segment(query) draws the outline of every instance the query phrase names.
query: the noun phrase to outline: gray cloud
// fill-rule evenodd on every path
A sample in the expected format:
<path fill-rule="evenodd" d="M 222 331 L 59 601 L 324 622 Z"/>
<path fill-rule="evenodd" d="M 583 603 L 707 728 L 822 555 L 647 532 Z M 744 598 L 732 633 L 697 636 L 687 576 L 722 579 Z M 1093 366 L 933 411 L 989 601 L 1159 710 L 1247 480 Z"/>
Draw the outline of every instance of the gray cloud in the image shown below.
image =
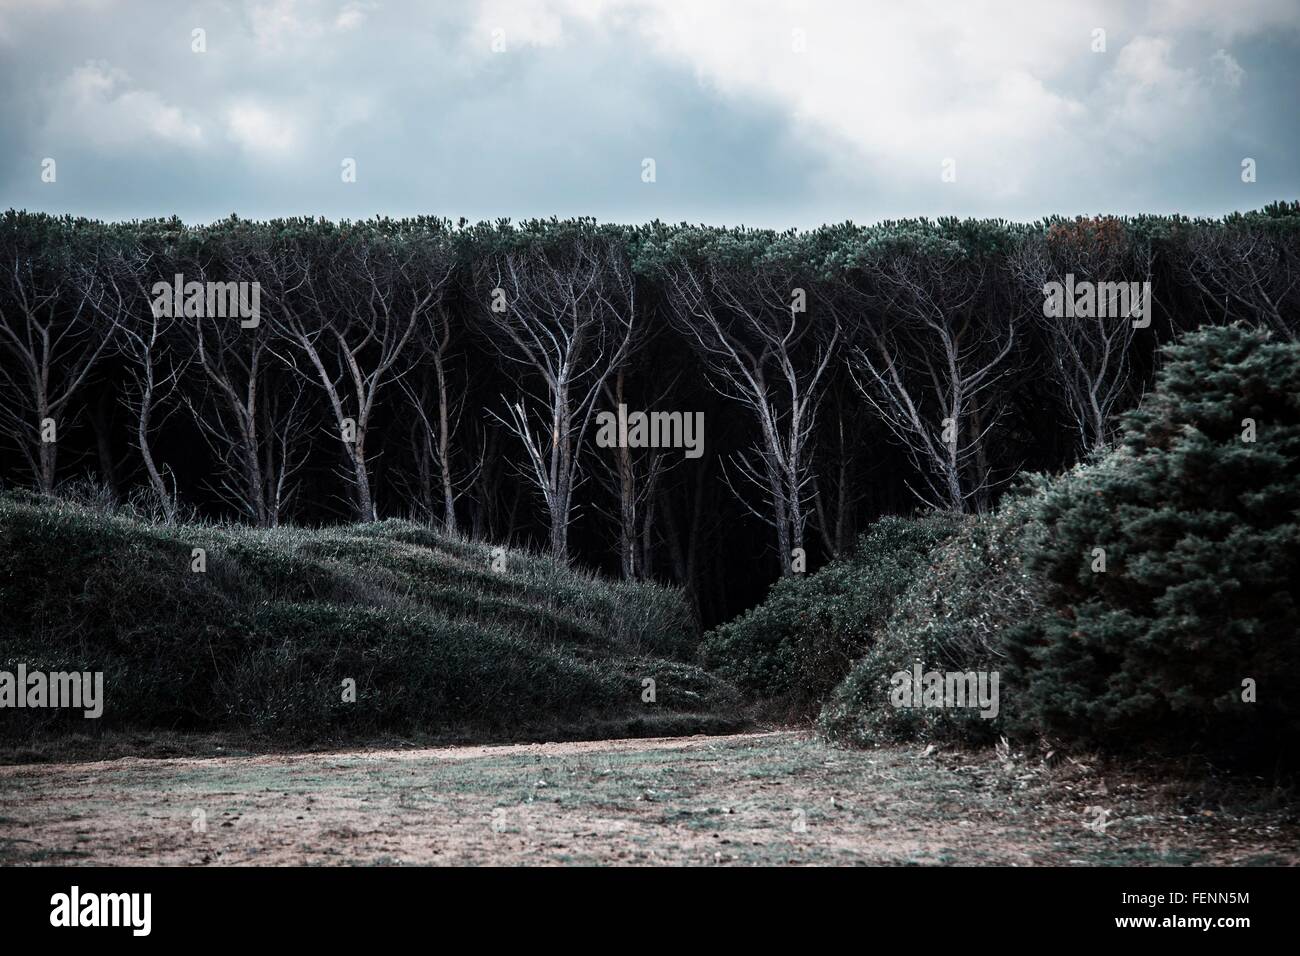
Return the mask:
<path fill-rule="evenodd" d="M 1300 195 L 1299 136 L 1293 118 L 1297 16 L 1273 3 L 1246 4 L 1227 22 L 1207 5 L 1085 3 L 1051 20 L 1030 3 L 1019 18 L 976 3 L 945 7 L 896 5 L 774 3 L 760 8 L 647 0 L 452 3 L 336 2 L 194 3 L 0 0 L 0 205 L 117 218 L 178 214 L 194 222 L 223 216 L 433 214 L 473 218 L 587 215 L 632 222 L 655 218 L 784 226 L 938 213 L 1032 218 L 1051 213 L 1170 211 L 1209 215 Z M 1245 155 L 1258 160 L 1259 182 L 1241 184 L 1238 165 Z M 1088 49 L 1093 26 L 1107 28 L 1106 53 Z M 42 158 L 58 161 L 57 183 L 40 182 Z M 940 162 L 956 159 L 958 182 L 940 182 Z M 357 160 L 357 183 L 339 179 L 344 157 Z M 640 181 L 644 157 L 657 161 L 657 182 Z M 207 52 L 191 52 L 191 30 L 205 29 Z M 805 50 L 791 48 L 795 29 L 803 32 Z"/>

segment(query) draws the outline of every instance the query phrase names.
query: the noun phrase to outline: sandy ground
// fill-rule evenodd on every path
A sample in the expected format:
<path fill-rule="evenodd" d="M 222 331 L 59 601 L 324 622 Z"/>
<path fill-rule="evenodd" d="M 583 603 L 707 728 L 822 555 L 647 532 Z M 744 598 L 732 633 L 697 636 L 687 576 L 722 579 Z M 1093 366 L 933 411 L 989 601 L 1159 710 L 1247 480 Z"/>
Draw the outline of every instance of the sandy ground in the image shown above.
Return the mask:
<path fill-rule="evenodd" d="M 0 863 L 231 865 L 322 864 L 1118 864 L 1294 864 L 1300 861 L 1300 821 L 1263 783 L 1227 791 L 1094 767 L 1086 760 L 1031 761 L 1011 752 L 974 754 L 914 749 L 840 751 L 799 732 L 723 736 L 239 757 L 120 760 L 0 766 Z"/>

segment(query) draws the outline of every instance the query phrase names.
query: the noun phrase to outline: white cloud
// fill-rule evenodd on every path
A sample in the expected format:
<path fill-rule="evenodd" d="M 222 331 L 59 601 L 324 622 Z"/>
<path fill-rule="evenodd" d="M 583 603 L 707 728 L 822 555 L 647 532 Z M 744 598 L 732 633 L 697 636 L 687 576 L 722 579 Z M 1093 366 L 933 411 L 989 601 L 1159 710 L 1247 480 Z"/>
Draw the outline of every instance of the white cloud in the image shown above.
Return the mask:
<path fill-rule="evenodd" d="M 1280 31 L 1294 32 L 1300 30 L 1300 3 L 1291 0 L 1181 0 L 1154 0 L 1150 8 L 1149 23 L 1151 29 L 1173 32 L 1196 30 L 1204 31 L 1219 39 L 1224 40 Z"/>
<path fill-rule="evenodd" d="M 1021 187 L 1020 167 L 1027 152 L 1047 140 L 1068 139 L 1086 108 L 1080 99 L 1056 83 L 1071 61 L 1087 57 L 1092 18 L 1030 4 L 1011 16 L 999 4 L 976 2 L 954 5 L 933 0 L 910 4 L 868 3 L 837 6 L 784 2 L 760 6 L 733 3 L 681 4 L 666 0 L 628 0 L 625 6 L 639 11 L 639 29 L 661 54 L 688 62 L 705 84 L 728 96 L 769 101 L 792 118 L 801 139 L 824 142 L 829 153 L 841 153 L 851 146 L 855 163 L 877 179 L 938 182 L 941 158 L 957 158 L 960 177 L 980 170 L 994 190 L 1013 192 Z M 795 30 L 806 40 L 806 51 L 796 53 Z"/>
<path fill-rule="evenodd" d="M 373 4 L 354 2 L 347 2 L 341 9 L 334 21 L 334 29 L 341 31 L 349 31 L 360 27 L 364 22 L 368 13 L 374 6 Z"/>
<path fill-rule="evenodd" d="M 507 51 L 525 46 L 554 46 L 563 41 L 563 21 L 566 16 L 585 15 L 584 5 L 565 0 L 483 0 L 478 5 L 478 13 L 465 38 L 468 49 L 487 54 L 492 53 L 492 41 L 499 37 L 504 40 Z"/>
<path fill-rule="evenodd" d="M 287 44 L 295 40 L 306 39 L 319 35 L 323 29 L 319 23 L 303 20 L 300 15 L 300 7 L 297 0 L 273 0 L 273 2 L 254 4 L 249 10 L 249 19 L 254 39 L 259 48 L 267 52 L 276 53 L 283 52 Z"/>
<path fill-rule="evenodd" d="M 1246 72 L 1234 57 L 1225 50 L 1220 49 L 1211 56 L 1210 60 L 1216 71 L 1216 80 L 1234 88 L 1240 87 L 1245 77 Z"/>
<path fill-rule="evenodd" d="M 73 71 L 60 85 L 50 106 L 48 127 L 54 131 L 100 147 L 113 150 L 160 142 L 185 147 L 199 146 L 203 141 L 203 130 L 199 122 L 186 116 L 180 108 L 169 104 L 155 91 L 135 88 L 129 74 L 102 61 L 91 61 Z"/>
<path fill-rule="evenodd" d="M 328 33 L 346 33 L 356 30 L 364 24 L 370 13 L 379 5 L 371 0 L 349 0 L 341 4 L 333 0 L 267 0 L 252 4 L 248 9 L 248 22 L 256 46 L 264 53 L 282 55 L 287 52 L 302 53 L 311 52 Z"/>
<path fill-rule="evenodd" d="M 566 43 L 566 24 L 628 24 L 657 55 L 688 65 L 702 85 L 726 97 L 766 103 L 789 118 L 795 136 L 823 147 L 830 162 L 877 181 L 937 182 L 939 160 L 950 156 L 992 195 L 1012 194 L 1093 163 L 1090 155 L 1112 139 L 1119 152 L 1162 138 L 1190 139 L 1212 122 L 1211 87 L 1239 85 L 1245 71 L 1225 52 L 1194 65 L 1179 62 L 1176 39 L 1192 31 L 1249 35 L 1300 23 L 1300 3 L 1245 0 L 1240 7 L 1199 0 L 1155 0 L 1147 5 L 1101 0 L 1063 6 L 1038 2 L 914 0 L 905 4 L 877 0 L 840 4 L 777 0 L 760 5 L 736 0 L 685 3 L 675 0 L 483 0 L 470 37 L 486 51 L 490 28 L 503 28 L 510 42 L 550 46 Z M 1091 51 L 1092 30 L 1106 28 L 1111 51 L 1098 55 Z M 805 40 L 805 52 L 795 52 L 795 30 Z"/>
<path fill-rule="evenodd" d="M 1169 62 L 1174 43 L 1167 38 L 1140 36 L 1135 38 L 1120 50 L 1113 76 L 1123 80 L 1131 89 L 1172 88 L 1188 85 L 1193 81 L 1191 71 L 1175 69 Z"/>
<path fill-rule="evenodd" d="M 1211 189 L 1215 144 L 1232 135 L 1272 149 L 1277 195 L 1295 192 L 1295 130 L 1262 117 L 1284 115 L 1286 83 L 1294 80 L 1300 1 L 1245 0 L 1231 5 L 1190 0 L 1079 0 L 1066 6 L 1034 0 L 744 0 L 451 0 L 435 5 L 358 0 L 202 0 L 195 6 L 161 4 L 152 38 L 121 16 L 120 0 L 0 0 L 0 109 L 8 118 L 0 154 L 131 158 L 144 197 L 203 168 L 217 207 L 238 208 L 241 195 L 262 210 L 294 196 L 325 210 L 429 207 L 489 215 L 575 211 L 627 218 L 658 216 L 787 222 L 939 213 L 1015 215 L 1140 205 Z M 357 189 L 319 193 L 321 176 L 344 156 L 363 157 L 369 172 Z M 644 155 L 660 160 L 660 188 L 640 190 L 637 164 Z M 187 38 L 196 23 L 209 29 L 210 53 L 194 57 Z M 958 183 L 940 183 L 940 162 L 957 159 Z M 504 30 L 508 55 L 491 52 L 493 29 Z M 1108 50 L 1091 52 L 1094 28 L 1106 30 Z M 1272 109 L 1239 94 L 1248 83 Z M 807 39 L 804 53 L 794 48 L 794 30 Z"/>
<path fill-rule="evenodd" d="M 1168 142 L 1193 136 L 1205 112 L 1205 88 L 1193 69 L 1176 67 L 1173 62 L 1174 42 L 1166 38 L 1137 36 L 1120 50 L 1114 67 L 1105 78 L 1102 89 L 1106 110 L 1103 142 L 1110 144 L 1111 148 L 1132 150 L 1143 143 Z"/>
<path fill-rule="evenodd" d="M 280 158 L 292 151 L 296 144 L 296 131 L 291 123 L 260 104 L 246 102 L 233 105 L 227 109 L 225 116 L 227 132 L 230 137 L 249 153 L 266 158 Z"/>

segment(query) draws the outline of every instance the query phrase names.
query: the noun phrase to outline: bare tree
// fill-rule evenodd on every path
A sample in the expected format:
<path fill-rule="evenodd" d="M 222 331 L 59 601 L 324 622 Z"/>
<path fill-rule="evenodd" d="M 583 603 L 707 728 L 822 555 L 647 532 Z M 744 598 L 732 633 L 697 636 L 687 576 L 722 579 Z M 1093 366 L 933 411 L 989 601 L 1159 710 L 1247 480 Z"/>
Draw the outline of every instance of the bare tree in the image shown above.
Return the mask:
<path fill-rule="evenodd" d="M 852 548 L 854 510 L 865 496 L 864 490 L 856 490 L 856 469 L 860 450 L 866 440 L 866 416 L 861 415 L 851 393 L 854 387 L 849 375 L 837 374 L 828 391 L 830 414 L 823 427 L 831 439 L 822 443 L 822 467 L 811 476 L 817 528 L 826 552 L 833 556 L 839 556 Z"/>
<path fill-rule="evenodd" d="M 75 221 L 9 211 L 0 226 L 0 353 L 11 360 L 0 362 L 0 430 L 19 450 L 39 491 L 50 494 L 56 485 L 58 434 L 71 424 L 71 405 L 99 359 L 112 347 L 116 330 L 93 321 L 106 291 L 98 273 L 102 232 L 86 236 L 86 230 L 75 231 Z"/>
<path fill-rule="evenodd" d="M 193 350 L 193 359 L 199 368 L 200 386 L 187 400 L 195 422 L 210 448 L 222 474 L 213 491 L 234 509 L 262 527 L 277 527 L 286 515 L 296 494 L 295 478 L 305 459 L 304 445 L 308 407 L 303 380 L 283 367 L 272 348 L 273 339 L 269 326 L 241 330 L 237 321 L 215 323 L 202 319 L 186 320 L 185 330 Z"/>
<path fill-rule="evenodd" d="M 720 392 L 748 409 L 759 430 L 751 449 L 731 457 L 735 472 L 759 489 L 765 500 L 765 510 L 754 509 L 726 475 L 729 486 L 750 511 L 775 529 L 781 574 L 791 574 L 793 549 L 803 549 L 812 486 L 810 443 L 814 430 L 822 383 L 840 336 L 841 325 L 837 312 L 821 309 L 791 272 L 749 261 L 724 262 L 712 255 L 701 265 L 680 256 L 665 270 L 678 326 L 697 348 Z M 813 301 L 812 312 L 801 311 L 799 304 Z"/>
<path fill-rule="evenodd" d="M 277 338 L 269 322 L 246 323 L 238 318 L 195 315 L 176 318 L 178 336 L 185 344 L 188 359 L 196 369 L 184 400 L 217 465 L 218 477 L 210 486 L 215 494 L 238 513 L 261 527 L 276 527 L 288 513 L 296 491 L 295 477 L 304 462 L 308 405 L 302 380 L 276 350 Z M 220 223 L 220 257 L 213 262 L 201 247 L 182 266 L 191 279 L 199 282 L 248 283 L 265 281 L 273 288 L 272 271 L 265 268 L 269 256 L 249 223 Z"/>
<path fill-rule="evenodd" d="M 477 288 L 484 297 L 486 330 L 499 355 L 524 370 L 517 399 L 506 402 L 506 415 L 491 414 L 519 439 L 526 457 L 520 471 L 542 498 L 549 521 L 550 552 L 558 560 L 568 561 L 568 532 L 576 515 L 573 496 L 583 477 L 582 452 L 596 404 L 610 375 L 620 368 L 635 347 L 637 327 L 636 282 L 622 248 L 615 238 L 596 235 L 585 229 L 545 246 L 538 243 L 517 243 L 485 261 L 479 268 Z"/>
<path fill-rule="evenodd" d="M 167 403 L 179 382 L 187 361 L 170 348 L 169 336 L 174 320 L 151 307 L 149 291 L 152 258 L 132 245 L 117 249 L 106 265 L 105 284 L 108 290 L 97 310 L 119 329 L 120 354 L 125 358 L 129 382 L 124 402 L 133 419 L 135 443 L 145 469 L 149 486 L 167 522 L 174 521 L 177 515 L 178 495 L 174 480 L 169 488 L 164 473 L 170 469 L 157 462 L 151 440 L 154 430 L 162 425 L 176 406 Z"/>
<path fill-rule="evenodd" d="M 458 358 L 451 352 L 454 323 L 448 308 L 442 303 L 429 311 L 419 342 L 421 357 L 428 360 L 429 366 L 421 366 L 418 388 L 407 376 L 399 382 L 415 415 L 411 424 L 412 444 L 416 463 L 417 499 L 430 518 L 436 513 L 446 531 L 457 531 L 456 502 L 471 484 L 482 463 L 482 458 L 463 475 L 454 474 L 452 439 L 459 425 L 468 395 L 467 384 L 460 375 L 453 381 L 452 366 Z"/>
<path fill-rule="evenodd" d="M 1108 219 L 1061 224 L 1028 237 L 1012 251 L 1010 265 L 1029 300 L 1039 307 L 1031 310 L 1046 332 L 1049 368 L 1072 422 L 1078 450 L 1085 453 L 1106 445 L 1113 428 L 1113 415 L 1131 395 L 1132 350 L 1137 330 L 1132 315 L 1084 317 L 1045 313 L 1043 306 L 1045 287 L 1071 273 L 1078 280 L 1102 284 L 1127 280 L 1151 282 L 1153 259 L 1150 243 L 1133 243 L 1118 220 Z"/>
<path fill-rule="evenodd" d="M 323 390 L 348 467 L 343 475 L 352 487 L 354 513 L 359 521 L 377 518 L 367 444 L 376 405 L 385 387 L 400 379 L 410 367 L 410 352 L 421 324 L 440 301 L 455 264 L 445 235 L 437 228 L 398 240 L 371 229 L 361 228 L 350 238 L 303 236 L 284 256 L 270 255 L 261 265 L 273 283 L 271 320 L 278 332 L 294 346 L 306 366 L 301 372 Z"/>
<path fill-rule="evenodd" d="M 612 450 L 612 460 L 603 459 L 605 467 L 598 467 L 595 472 L 617 503 L 618 549 L 622 576 L 627 580 L 652 577 L 654 545 L 656 540 L 654 531 L 659 480 L 673 467 L 668 454 L 656 449 L 637 449 L 624 445 Z M 626 404 L 626 368 L 619 368 L 612 389 L 607 381 L 604 394 L 610 406 L 616 408 Z M 652 407 L 671 393 L 677 380 L 676 376 L 657 390 L 657 397 L 646 407 Z"/>
<path fill-rule="evenodd" d="M 1269 328 L 1291 340 L 1300 338 L 1300 264 L 1293 233 L 1285 220 L 1274 223 L 1267 220 L 1251 222 L 1240 217 L 1230 217 L 1224 222 L 1197 222 L 1186 231 L 1186 255 L 1179 257 L 1181 278 L 1203 294 L 1207 321 L 1224 322 L 1239 319 L 1250 324 Z"/>
<path fill-rule="evenodd" d="M 837 307 L 851 309 L 860 319 L 851 361 L 858 388 L 906 451 L 926 483 L 912 491 L 929 506 L 956 511 L 979 511 L 987 506 L 993 479 L 984 442 L 1000 415 L 998 384 L 1014 368 L 1010 361 L 1022 315 L 1007 301 L 982 310 L 981 294 L 988 288 L 987 264 L 938 245 L 906 244 L 892 246 L 863 262 L 867 285 L 843 285 L 847 295 L 837 298 Z"/>

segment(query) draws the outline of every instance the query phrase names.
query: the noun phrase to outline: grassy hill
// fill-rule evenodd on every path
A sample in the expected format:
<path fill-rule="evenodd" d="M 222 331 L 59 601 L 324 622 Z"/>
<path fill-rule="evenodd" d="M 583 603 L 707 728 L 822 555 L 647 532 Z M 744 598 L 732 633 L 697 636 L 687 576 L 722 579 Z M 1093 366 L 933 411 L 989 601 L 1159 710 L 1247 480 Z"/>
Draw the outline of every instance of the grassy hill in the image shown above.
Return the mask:
<path fill-rule="evenodd" d="M 164 526 L 19 492 L 0 496 L 0 671 L 103 671 L 105 705 L 101 719 L 48 709 L 0 710 L 0 742 L 12 750 L 69 735 L 96 737 L 108 731 L 228 732 L 269 747 L 401 737 L 459 741 L 651 735 L 733 730 L 741 727 L 734 688 L 694 665 L 696 631 L 681 594 L 655 585 L 614 581 L 553 563 L 544 556 L 468 542 L 403 520 L 319 530 L 200 525 Z M 195 549 L 202 549 L 205 569 L 195 570 Z M 348 681 L 355 682 L 355 701 L 345 700 Z"/>

